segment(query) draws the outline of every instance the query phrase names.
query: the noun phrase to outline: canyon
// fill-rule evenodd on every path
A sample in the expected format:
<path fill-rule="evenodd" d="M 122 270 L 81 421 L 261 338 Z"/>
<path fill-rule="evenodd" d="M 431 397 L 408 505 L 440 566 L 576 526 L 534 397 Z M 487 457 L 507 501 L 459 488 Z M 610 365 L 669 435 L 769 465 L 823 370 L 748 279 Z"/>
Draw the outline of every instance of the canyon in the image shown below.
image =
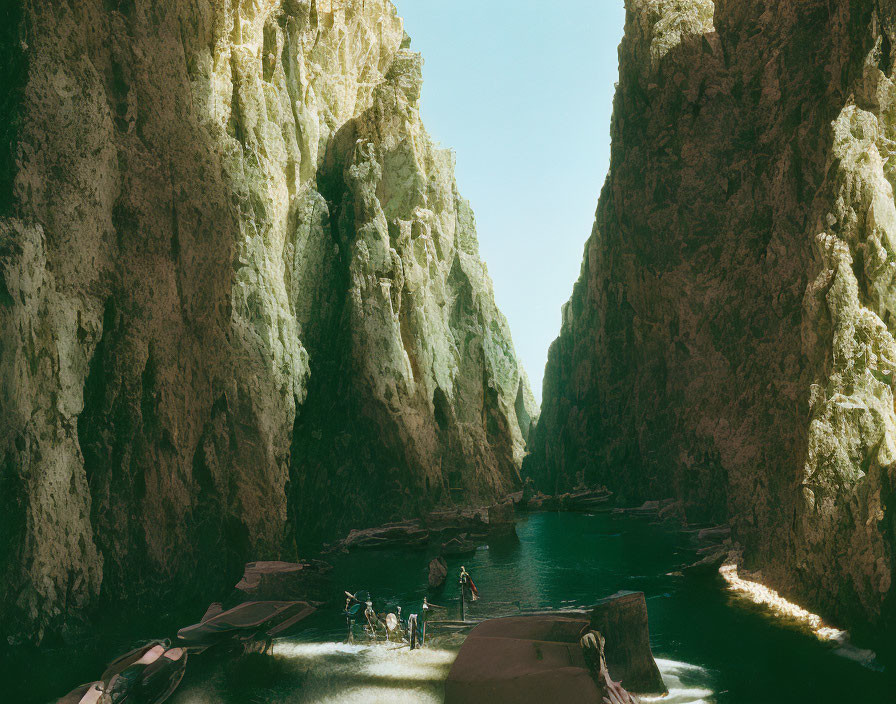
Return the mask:
<path fill-rule="evenodd" d="M 692 524 L 730 523 L 743 568 L 790 598 L 834 621 L 867 631 L 894 624 L 896 421 L 894 410 L 896 241 L 893 42 L 896 37 L 896 4 L 852 1 L 629 0 L 612 125 L 612 157 L 578 282 L 563 313 L 562 333 L 550 349 L 541 415 L 524 469 L 547 492 L 581 484 L 605 484 L 627 502 L 675 498 L 679 520 Z"/>
<path fill-rule="evenodd" d="M 415 514 L 450 499 L 482 504 L 515 488 L 535 403 L 480 258 L 472 209 L 456 190 L 452 152 L 434 147 L 419 118 L 422 57 L 413 51 L 394 7 L 387 0 L 160 0 L 14 3 L 1 40 L 7 72 L 0 103 L 3 138 L 0 214 L 0 419 L 0 624 L 9 643 L 61 637 L 99 605 L 126 602 L 133 608 L 188 599 L 232 583 L 248 559 L 293 559 L 351 528 Z"/>
<path fill-rule="evenodd" d="M 0 631 L 8 644 L 63 640 L 101 607 L 126 602 L 134 608 L 198 598 L 234 583 L 248 560 L 296 560 L 353 529 L 420 517 L 436 506 L 484 506 L 531 483 L 548 494 L 606 485 L 621 506 L 661 499 L 686 526 L 729 524 L 739 569 L 829 621 L 865 633 L 896 625 L 896 284 L 896 82 L 896 2 L 886 0 L 628 0 L 611 132 L 611 161 L 582 265 L 546 367 L 543 408 L 538 409 L 479 253 L 473 210 L 457 191 L 452 153 L 433 144 L 419 116 L 423 63 L 389 0 L 92 0 L 45 3 L 16 2 L 0 32 L 0 56 L 8 70 L 0 92 L 0 538 Z"/>

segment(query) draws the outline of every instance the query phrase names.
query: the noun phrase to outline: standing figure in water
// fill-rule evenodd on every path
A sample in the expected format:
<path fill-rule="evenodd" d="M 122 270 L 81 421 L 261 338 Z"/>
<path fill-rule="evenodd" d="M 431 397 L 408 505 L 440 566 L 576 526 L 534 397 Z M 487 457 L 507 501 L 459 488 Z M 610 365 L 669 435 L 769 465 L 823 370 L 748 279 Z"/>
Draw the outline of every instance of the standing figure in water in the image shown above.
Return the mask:
<path fill-rule="evenodd" d="M 464 566 L 461 566 L 460 579 L 460 583 L 465 597 L 470 598 L 471 601 L 475 601 L 479 599 L 479 592 L 469 573 L 466 571 Z"/>
<path fill-rule="evenodd" d="M 461 592 L 461 620 L 466 622 L 466 603 L 469 598 L 472 602 L 478 600 L 479 596 L 478 590 L 475 585 L 470 575 L 466 570 L 464 566 L 461 566 L 459 581 Z"/>

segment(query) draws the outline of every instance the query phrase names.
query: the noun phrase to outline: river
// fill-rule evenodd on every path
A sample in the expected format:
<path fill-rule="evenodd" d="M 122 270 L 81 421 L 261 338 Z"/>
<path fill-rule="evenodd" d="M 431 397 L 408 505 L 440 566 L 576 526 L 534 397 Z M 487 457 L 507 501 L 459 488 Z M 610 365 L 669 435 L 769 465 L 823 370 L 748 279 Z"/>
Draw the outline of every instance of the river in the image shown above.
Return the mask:
<path fill-rule="evenodd" d="M 801 626 L 775 618 L 767 611 L 719 585 L 697 584 L 675 573 L 694 557 L 675 533 L 636 519 L 566 513 L 535 513 L 517 524 L 518 540 L 506 540 L 478 549 L 474 555 L 449 560 L 449 581 L 442 593 L 429 595 L 432 602 L 445 607 L 447 618 L 459 617 L 456 576 L 462 563 L 473 576 L 482 596 L 467 616 L 482 617 L 533 609 L 582 607 L 622 589 L 643 591 L 647 599 L 652 647 L 670 691 L 663 703 L 707 702 L 747 704 L 776 703 L 892 703 L 896 682 L 888 672 L 855 662 Z M 250 657 L 237 662 L 196 655 L 179 690 L 169 701 L 173 704 L 368 704 L 437 703 L 460 640 L 455 637 L 436 637 L 418 652 L 386 645 L 345 644 L 345 625 L 338 606 L 311 616 L 300 635 L 276 642 L 273 657 Z M 340 555 L 334 561 L 334 589 L 370 590 L 378 605 L 401 605 L 406 613 L 418 611 L 426 590 L 428 553 L 384 550 Z M 79 653 L 41 654 L 41 681 L 28 689 L 15 678 L 40 676 L 26 667 L 0 669 L 0 682 L 9 681 L 6 691 L 20 694 L 14 701 L 31 701 L 29 694 L 52 691 L 60 694 L 91 675 L 84 669 L 100 657 L 102 649 L 94 645 Z"/>

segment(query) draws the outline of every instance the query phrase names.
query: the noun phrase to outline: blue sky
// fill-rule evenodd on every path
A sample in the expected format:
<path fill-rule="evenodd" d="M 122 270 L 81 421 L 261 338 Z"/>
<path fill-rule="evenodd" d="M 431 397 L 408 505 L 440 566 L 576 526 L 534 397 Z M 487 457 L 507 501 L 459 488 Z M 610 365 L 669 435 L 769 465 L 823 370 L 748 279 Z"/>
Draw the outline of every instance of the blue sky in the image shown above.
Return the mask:
<path fill-rule="evenodd" d="M 555 0 L 549 3 L 526 0 L 394 0 L 413 41 L 412 48 L 422 53 L 425 61 L 421 112 L 433 140 L 456 151 L 458 187 L 476 212 L 481 254 L 493 279 L 498 305 L 509 319 L 517 352 L 528 371 L 539 402 L 548 347 L 560 330 L 560 307 L 568 298 L 580 269 L 585 242 L 591 231 L 599 193 L 609 162 L 609 130 L 614 84 L 619 76 L 617 50 L 624 24 L 623 0 Z"/>

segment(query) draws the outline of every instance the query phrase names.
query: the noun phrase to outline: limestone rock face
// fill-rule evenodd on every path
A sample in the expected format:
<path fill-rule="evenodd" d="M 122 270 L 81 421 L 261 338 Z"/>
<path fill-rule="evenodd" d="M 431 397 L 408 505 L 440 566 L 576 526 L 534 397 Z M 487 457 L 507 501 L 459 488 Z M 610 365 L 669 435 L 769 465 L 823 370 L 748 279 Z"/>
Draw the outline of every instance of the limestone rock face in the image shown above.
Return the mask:
<path fill-rule="evenodd" d="M 896 415 L 894 411 L 896 230 L 893 185 L 896 180 L 896 88 L 893 81 L 896 4 L 888 0 L 820 2 L 728 0 L 629 0 L 612 128 L 612 160 L 578 283 L 564 311 L 562 333 L 550 350 L 541 416 L 526 469 L 543 488 L 567 487 L 582 481 L 607 485 L 633 502 L 677 496 L 690 522 L 729 520 L 750 566 L 787 595 L 846 624 L 893 623 L 896 528 Z"/>
<path fill-rule="evenodd" d="M 139 600 L 169 593 L 184 597 L 234 582 L 247 559 L 289 559 L 335 531 L 416 511 L 449 498 L 484 501 L 516 485 L 534 403 L 478 252 L 473 214 L 454 186 L 452 155 L 433 146 L 419 119 L 421 57 L 411 51 L 395 8 L 386 0 L 149 0 L 23 3 L 21 23 L 1 31 L 2 54 L 11 70 L 0 103 L 3 143 L 0 156 L 0 413 L 0 618 L 4 635 L 37 637 L 101 598 Z"/>

